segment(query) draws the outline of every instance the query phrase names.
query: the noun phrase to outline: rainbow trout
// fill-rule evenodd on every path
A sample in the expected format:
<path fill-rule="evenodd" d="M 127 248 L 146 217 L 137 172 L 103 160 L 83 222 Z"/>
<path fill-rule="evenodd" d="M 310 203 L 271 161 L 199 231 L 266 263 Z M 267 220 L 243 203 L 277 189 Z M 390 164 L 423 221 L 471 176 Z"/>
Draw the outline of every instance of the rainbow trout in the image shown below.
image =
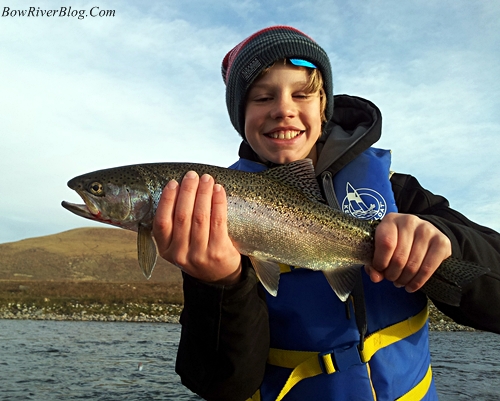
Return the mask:
<path fill-rule="evenodd" d="M 194 170 L 200 175 L 207 173 L 226 189 L 228 205 L 228 234 L 240 253 L 249 257 L 262 284 L 270 294 L 277 296 L 280 273 L 279 263 L 322 271 L 334 291 L 343 302 L 347 299 L 359 274 L 359 265 L 371 263 L 374 250 L 374 234 L 377 222 L 357 219 L 327 206 L 323 201 L 311 161 L 305 159 L 259 173 L 250 173 L 202 164 L 176 163 L 158 163 L 134 165 L 107 169 L 89 173 L 71 179 L 67 185 L 80 195 L 85 204 L 79 205 L 63 201 L 61 206 L 82 217 L 139 232 L 137 243 L 139 264 L 147 279 L 151 276 L 157 257 L 157 249 L 151 234 L 155 212 L 164 186 L 173 179 L 180 182 L 187 171 Z M 483 267 L 448 257 L 421 290 L 432 298 L 452 305 L 460 305 L 462 287 L 489 270 Z"/>

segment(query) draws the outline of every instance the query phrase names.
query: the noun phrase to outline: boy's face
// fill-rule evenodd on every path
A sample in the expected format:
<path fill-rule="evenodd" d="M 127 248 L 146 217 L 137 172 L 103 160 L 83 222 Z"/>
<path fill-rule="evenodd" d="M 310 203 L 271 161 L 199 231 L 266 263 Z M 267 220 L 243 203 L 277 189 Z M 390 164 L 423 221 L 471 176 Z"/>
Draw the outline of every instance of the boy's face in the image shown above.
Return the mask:
<path fill-rule="evenodd" d="M 319 91 L 315 93 L 308 93 L 304 91 L 309 77 L 306 68 L 276 63 L 268 72 L 253 83 L 248 92 L 245 115 L 245 136 L 250 145 L 263 161 L 268 161 L 279 164 L 284 164 L 309 157 L 316 163 L 316 149 L 315 144 L 321 134 L 321 120 Z"/>

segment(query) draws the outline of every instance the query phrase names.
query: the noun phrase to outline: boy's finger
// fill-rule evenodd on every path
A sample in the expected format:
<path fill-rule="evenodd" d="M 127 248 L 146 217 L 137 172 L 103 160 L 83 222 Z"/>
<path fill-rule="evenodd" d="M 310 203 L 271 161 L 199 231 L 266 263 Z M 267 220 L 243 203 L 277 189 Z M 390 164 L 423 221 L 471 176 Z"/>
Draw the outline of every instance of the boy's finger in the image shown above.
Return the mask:
<path fill-rule="evenodd" d="M 414 292 L 418 290 L 429 280 L 432 275 L 439 267 L 445 258 L 449 256 L 443 252 L 441 248 L 435 245 L 431 245 L 428 250 L 424 258 L 418 271 L 412 279 L 407 283 L 405 287 L 408 292 Z"/>
<path fill-rule="evenodd" d="M 227 242 L 228 233 L 227 228 L 227 202 L 226 193 L 223 187 L 219 184 L 215 184 L 213 188 L 212 207 L 210 240 L 211 244 L 216 246 Z"/>
<path fill-rule="evenodd" d="M 153 234 L 160 253 L 161 255 L 168 246 L 169 246 L 173 229 L 173 219 L 179 186 L 176 180 L 171 180 L 165 187 L 162 192 L 155 215 L 153 223 Z"/>
<path fill-rule="evenodd" d="M 170 246 L 171 250 L 177 255 L 175 263 L 182 265 L 185 261 L 189 246 L 193 212 L 199 180 L 198 174 L 193 171 L 189 171 L 184 177 L 180 185 L 178 192 L 177 200 L 173 217 L 173 227 L 172 238 Z"/>
<path fill-rule="evenodd" d="M 371 267 L 375 270 L 382 273 L 386 270 L 390 263 L 395 249 L 396 249 L 398 238 L 398 233 L 396 225 L 390 222 L 389 223 L 382 221 L 377 228 L 375 232 L 374 247 L 374 254 Z"/>
<path fill-rule="evenodd" d="M 210 233 L 212 198 L 213 188 L 214 184 L 213 179 L 209 174 L 204 174 L 200 179 L 193 211 L 190 238 L 191 243 L 190 248 L 196 253 L 205 253 L 209 239 Z"/>
<path fill-rule="evenodd" d="M 428 251 L 428 243 L 424 241 L 419 241 L 415 239 L 411 247 L 410 253 L 402 270 L 398 278 L 394 282 L 395 286 L 401 287 L 405 286 L 414 279 L 419 272 L 423 265 Z"/>
<path fill-rule="evenodd" d="M 381 282 L 384 278 L 384 276 L 379 272 L 372 267 L 368 265 L 365 265 L 365 271 L 369 276 L 372 282 L 377 283 Z"/>

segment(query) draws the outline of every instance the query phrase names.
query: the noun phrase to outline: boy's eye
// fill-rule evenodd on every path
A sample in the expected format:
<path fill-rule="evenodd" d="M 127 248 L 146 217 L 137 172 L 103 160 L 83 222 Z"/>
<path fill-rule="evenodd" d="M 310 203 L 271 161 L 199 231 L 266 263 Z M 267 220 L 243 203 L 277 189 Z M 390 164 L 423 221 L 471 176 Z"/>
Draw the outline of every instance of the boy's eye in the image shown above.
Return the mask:
<path fill-rule="evenodd" d="M 272 99 L 270 96 L 257 96 L 259 97 L 255 97 L 254 100 L 256 102 L 264 102 L 268 101 Z"/>
<path fill-rule="evenodd" d="M 311 95 L 312 94 L 304 93 L 296 93 L 298 94 L 294 94 L 293 97 L 300 99 L 308 99 Z"/>

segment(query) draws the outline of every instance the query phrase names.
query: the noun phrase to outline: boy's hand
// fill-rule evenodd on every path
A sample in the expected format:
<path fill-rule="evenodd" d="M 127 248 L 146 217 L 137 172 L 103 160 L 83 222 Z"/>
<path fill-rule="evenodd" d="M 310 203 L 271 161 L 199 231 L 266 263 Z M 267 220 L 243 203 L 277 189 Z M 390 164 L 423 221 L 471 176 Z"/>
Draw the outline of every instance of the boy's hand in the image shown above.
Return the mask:
<path fill-rule="evenodd" d="M 394 213 L 390 213 L 382 219 L 375 232 L 375 250 L 372 265 L 366 266 L 366 270 L 373 282 L 379 282 L 385 279 L 393 282 L 398 287 L 404 287 L 409 292 L 414 292 L 421 288 L 438 268 L 444 259 L 448 258 L 452 252 L 450 239 L 432 224 L 413 215 Z"/>
<path fill-rule="evenodd" d="M 213 177 L 204 174 L 201 178 L 193 171 L 186 174 L 180 185 L 175 181 L 170 181 L 164 189 L 157 209 L 153 227 L 153 233 L 161 256 L 168 261 L 178 266 L 186 273 L 200 280 L 207 282 L 225 284 L 233 284 L 239 280 L 241 273 L 241 256 L 232 243 L 227 232 L 227 201 L 224 188 L 218 184 L 214 184 Z"/>

